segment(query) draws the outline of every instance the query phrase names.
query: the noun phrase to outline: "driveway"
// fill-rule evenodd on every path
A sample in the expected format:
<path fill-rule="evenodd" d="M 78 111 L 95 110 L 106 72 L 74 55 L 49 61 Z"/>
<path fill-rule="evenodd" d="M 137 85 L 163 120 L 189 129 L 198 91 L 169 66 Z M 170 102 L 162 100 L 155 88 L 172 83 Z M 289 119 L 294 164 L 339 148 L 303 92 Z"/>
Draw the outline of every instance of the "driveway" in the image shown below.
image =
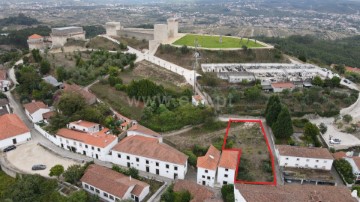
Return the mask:
<path fill-rule="evenodd" d="M 65 170 L 71 165 L 76 164 L 80 164 L 70 159 L 63 158 L 50 152 L 46 150 L 42 147 L 36 144 L 38 142 L 31 140 L 33 141 L 28 142 L 17 147 L 16 149 L 6 153 L 6 157 L 9 163 L 13 166 L 20 170 L 30 174 L 39 174 L 45 177 L 49 177 L 49 173 L 51 168 L 55 165 L 59 164 L 63 165 Z M 46 170 L 33 171 L 31 169 L 34 164 L 43 164 L 47 166 Z"/>

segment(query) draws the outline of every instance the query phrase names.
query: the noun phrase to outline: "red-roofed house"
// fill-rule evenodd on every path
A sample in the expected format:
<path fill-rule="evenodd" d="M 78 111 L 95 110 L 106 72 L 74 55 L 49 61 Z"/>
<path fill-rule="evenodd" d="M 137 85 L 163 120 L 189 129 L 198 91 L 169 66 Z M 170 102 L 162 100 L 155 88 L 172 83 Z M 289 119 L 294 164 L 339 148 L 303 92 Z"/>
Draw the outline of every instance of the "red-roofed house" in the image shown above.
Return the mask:
<path fill-rule="evenodd" d="M 93 164 L 88 167 L 80 181 L 81 181 L 83 189 L 90 193 L 94 194 L 98 196 L 102 199 L 109 202 L 118 201 L 123 200 L 130 199 L 141 202 L 149 193 L 150 186 L 146 183 L 117 172 L 105 167 Z"/>
<path fill-rule="evenodd" d="M 127 136 L 131 136 L 138 135 L 146 137 L 156 138 L 159 139 L 160 142 L 162 142 L 162 136 L 158 133 L 137 123 L 134 123 L 127 131 Z"/>
<path fill-rule="evenodd" d="M 295 86 L 293 83 L 287 82 L 279 82 L 277 83 L 272 83 L 271 86 L 273 90 L 273 92 L 281 92 L 286 89 L 291 90 L 292 90 L 296 87 Z"/>
<path fill-rule="evenodd" d="M 117 144 L 118 140 L 116 136 L 111 134 L 107 128 L 103 128 L 98 124 L 81 120 L 68 124 L 68 128 L 63 128 L 59 130 L 56 134 L 56 140 L 55 144 L 65 149 L 78 153 L 94 158 L 102 160 L 108 160 L 107 158 L 111 148 Z"/>
<path fill-rule="evenodd" d="M 136 135 L 132 136 L 129 136 L 120 141 L 117 145 L 113 147 L 111 154 L 112 163 L 127 167 L 132 167 L 142 171 L 147 172 L 165 177 L 172 179 L 184 179 L 187 171 L 187 156 L 181 152 L 165 144 L 160 142 L 158 138 L 153 138 Z"/>
<path fill-rule="evenodd" d="M 81 87 L 75 84 L 69 84 L 65 83 L 64 86 L 63 90 L 64 92 L 80 94 L 83 98 L 84 97 L 86 102 L 91 105 L 95 103 L 96 103 L 97 99 L 95 95 L 87 91 Z"/>
<path fill-rule="evenodd" d="M 221 186 L 223 185 L 230 184 L 234 184 L 235 177 L 238 164 L 238 159 L 239 151 L 225 150 L 223 150 L 219 161 L 217 173 L 217 181 Z"/>
<path fill-rule="evenodd" d="M 356 73 L 360 73 L 360 68 L 356 68 L 347 66 L 345 67 L 346 69 L 346 71 Z"/>
<path fill-rule="evenodd" d="M 15 114 L 8 114 L 0 116 L 0 148 L 4 148 L 9 146 L 11 145 L 15 145 L 19 143 L 25 142 L 31 139 L 31 136 L 30 131 L 28 128 L 20 118 Z"/>
<path fill-rule="evenodd" d="M 197 183 L 203 185 L 214 187 L 214 186 L 216 179 L 216 174 L 218 163 L 220 159 L 220 156 L 221 152 L 211 145 L 208 150 L 205 156 L 199 157 L 197 159 Z"/>
<path fill-rule="evenodd" d="M 41 50 L 45 48 L 44 39 L 44 37 L 37 34 L 32 34 L 34 35 L 29 36 L 27 41 L 29 48 L 30 51 L 34 49 L 37 49 Z"/>
<path fill-rule="evenodd" d="M 205 102 L 204 98 L 200 95 L 195 95 L 193 96 L 192 97 L 192 104 L 195 106 L 197 106 L 201 104 L 201 105 L 205 105 Z"/>
<path fill-rule="evenodd" d="M 48 112 L 51 111 L 42 101 L 34 101 L 30 103 L 28 103 L 23 105 L 25 109 L 25 112 L 29 119 L 34 123 L 36 123 L 43 120 L 43 114 Z"/>

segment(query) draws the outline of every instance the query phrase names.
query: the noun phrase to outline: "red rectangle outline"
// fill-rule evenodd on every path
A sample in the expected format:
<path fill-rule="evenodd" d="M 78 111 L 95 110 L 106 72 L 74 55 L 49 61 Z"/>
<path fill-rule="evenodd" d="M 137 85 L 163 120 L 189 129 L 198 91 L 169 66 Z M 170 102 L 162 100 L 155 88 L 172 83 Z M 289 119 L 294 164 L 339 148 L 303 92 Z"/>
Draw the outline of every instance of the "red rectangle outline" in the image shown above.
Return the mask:
<path fill-rule="evenodd" d="M 262 122 L 261 120 L 251 120 L 229 119 L 228 124 L 224 138 L 223 147 L 222 145 L 222 150 L 238 151 L 238 165 L 236 169 L 235 177 L 234 178 L 234 182 L 240 184 L 245 184 L 264 185 L 270 185 L 275 186 L 277 185 L 277 181 L 275 169 L 274 158 L 272 151 L 270 148 L 269 142 Z M 239 180 L 237 180 L 238 172 L 242 151 L 240 148 L 236 148 L 228 149 L 225 148 L 229 130 L 230 130 L 231 123 L 236 123 L 238 122 L 252 122 L 259 123 L 268 149 L 271 162 L 273 178 L 273 182 L 254 182 Z"/>

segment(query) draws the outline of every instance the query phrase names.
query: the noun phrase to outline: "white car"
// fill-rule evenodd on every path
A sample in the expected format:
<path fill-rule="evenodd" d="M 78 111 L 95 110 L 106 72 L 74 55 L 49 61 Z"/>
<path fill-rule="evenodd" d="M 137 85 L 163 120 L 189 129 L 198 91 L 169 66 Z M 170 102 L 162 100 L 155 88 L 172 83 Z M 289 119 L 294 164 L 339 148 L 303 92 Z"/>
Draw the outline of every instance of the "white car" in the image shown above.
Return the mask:
<path fill-rule="evenodd" d="M 341 140 L 339 139 L 331 139 L 330 142 L 330 144 L 340 144 L 341 142 Z"/>

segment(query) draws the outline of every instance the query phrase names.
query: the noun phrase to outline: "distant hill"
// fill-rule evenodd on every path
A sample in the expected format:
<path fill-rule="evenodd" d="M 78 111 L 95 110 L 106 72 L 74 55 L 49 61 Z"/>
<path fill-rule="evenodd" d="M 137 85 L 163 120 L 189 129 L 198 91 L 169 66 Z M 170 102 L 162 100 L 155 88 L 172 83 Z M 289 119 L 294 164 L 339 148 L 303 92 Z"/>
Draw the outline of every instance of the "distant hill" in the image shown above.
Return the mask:
<path fill-rule="evenodd" d="M 19 16 L 10 17 L 2 19 L 0 19 L 0 26 L 18 25 L 25 25 L 29 26 L 39 24 L 39 21 L 33 18 L 25 16 L 25 15 L 21 13 L 17 15 Z"/>

